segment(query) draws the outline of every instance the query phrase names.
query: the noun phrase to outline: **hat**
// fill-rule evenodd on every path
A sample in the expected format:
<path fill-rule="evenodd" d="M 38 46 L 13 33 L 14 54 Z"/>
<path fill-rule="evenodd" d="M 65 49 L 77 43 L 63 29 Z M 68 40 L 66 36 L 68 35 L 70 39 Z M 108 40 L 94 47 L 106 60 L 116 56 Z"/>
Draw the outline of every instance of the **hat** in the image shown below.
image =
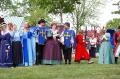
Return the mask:
<path fill-rule="evenodd" d="M 105 36 L 104 34 L 103 39 L 108 40 L 110 40 L 110 33 L 105 33 Z"/>
<path fill-rule="evenodd" d="M 70 27 L 70 23 L 69 22 L 65 22 L 64 25 L 68 25 L 66 26 Z"/>
<path fill-rule="evenodd" d="M 46 23 L 47 22 L 43 19 L 42 18 L 39 22 L 38 20 L 38 24 L 42 23 Z"/>
<path fill-rule="evenodd" d="M 47 32 L 47 37 L 52 37 L 53 36 L 53 32 L 50 30 L 48 31 Z"/>

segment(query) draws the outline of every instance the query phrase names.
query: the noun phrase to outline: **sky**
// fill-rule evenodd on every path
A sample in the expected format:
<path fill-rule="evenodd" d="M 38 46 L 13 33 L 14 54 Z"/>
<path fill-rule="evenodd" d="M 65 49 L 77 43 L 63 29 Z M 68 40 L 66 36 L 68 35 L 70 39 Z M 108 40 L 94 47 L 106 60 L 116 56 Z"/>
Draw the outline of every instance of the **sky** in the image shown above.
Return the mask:
<path fill-rule="evenodd" d="M 119 1 L 120 1 L 120 0 L 107 0 L 107 2 L 103 5 L 105 6 L 101 6 L 100 9 L 100 13 L 97 18 L 97 22 L 99 26 L 105 26 L 108 21 L 113 19 L 114 18 L 119 18 L 120 16 L 120 15 L 117 15 L 110 13 L 116 10 L 118 10 L 118 7 L 113 5 L 113 3 L 115 3 Z M 68 16 L 65 15 L 64 14 L 63 19 L 64 17 L 63 22 L 69 21 L 67 22 L 71 22 L 71 19 L 64 19 L 66 18 L 70 18 Z M 53 20 L 54 21 L 59 21 L 59 16 L 52 16 L 54 17 Z M 0 12 L 0 15 L 2 15 L 5 16 L 3 15 L 5 14 Z M 23 0 L 19 0 L 21 1 Z"/>
<path fill-rule="evenodd" d="M 106 2 L 106 4 L 102 7 L 101 8 L 101 14 L 99 14 L 98 19 L 99 17 L 98 21 L 99 19 L 99 23 L 101 26 L 105 26 L 108 21 L 113 19 L 114 18 L 120 18 L 120 15 L 112 14 L 112 12 L 118 10 L 118 7 L 113 5 L 113 3 L 115 3 L 119 1 L 120 1 L 120 0 L 108 0 L 108 2 Z"/>

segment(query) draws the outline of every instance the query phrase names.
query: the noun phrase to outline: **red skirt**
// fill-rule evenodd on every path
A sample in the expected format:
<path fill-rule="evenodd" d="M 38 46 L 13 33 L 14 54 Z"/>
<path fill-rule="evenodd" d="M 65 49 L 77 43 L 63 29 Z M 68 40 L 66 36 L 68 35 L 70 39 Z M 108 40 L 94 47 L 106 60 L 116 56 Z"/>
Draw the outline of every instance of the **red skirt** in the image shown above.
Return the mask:
<path fill-rule="evenodd" d="M 77 45 L 76 50 L 75 56 L 75 60 L 76 62 L 80 62 L 80 60 L 89 60 L 90 58 L 89 53 L 88 53 L 86 48 L 85 47 L 81 45 Z"/>

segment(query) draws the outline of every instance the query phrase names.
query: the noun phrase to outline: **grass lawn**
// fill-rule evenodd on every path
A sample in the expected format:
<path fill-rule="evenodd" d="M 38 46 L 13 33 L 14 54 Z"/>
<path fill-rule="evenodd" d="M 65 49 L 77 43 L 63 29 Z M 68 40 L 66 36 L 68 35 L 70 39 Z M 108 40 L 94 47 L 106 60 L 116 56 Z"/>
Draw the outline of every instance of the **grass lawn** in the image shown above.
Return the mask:
<path fill-rule="evenodd" d="M 26 67 L 10 68 L 0 68 L 0 79 L 120 79 L 120 63 L 117 65 L 101 65 L 97 64 L 97 59 L 91 59 L 96 62 L 93 64 L 85 64 L 87 63 L 83 61 L 81 64 L 77 64 L 73 62 L 73 64 L 69 65 L 42 65 L 30 67 Z"/>

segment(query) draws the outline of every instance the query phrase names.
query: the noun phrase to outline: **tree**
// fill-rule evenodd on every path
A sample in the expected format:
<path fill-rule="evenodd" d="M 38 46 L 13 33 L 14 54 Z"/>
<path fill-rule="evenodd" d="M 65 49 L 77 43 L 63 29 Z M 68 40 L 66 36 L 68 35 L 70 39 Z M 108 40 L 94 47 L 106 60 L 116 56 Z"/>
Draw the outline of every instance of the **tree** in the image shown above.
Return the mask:
<path fill-rule="evenodd" d="M 13 0 L 14 4 L 13 4 L 11 9 L 9 9 L 9 13 L 10 11 L 9 15 L 12 16 L 26 17 L 27 15 L 28 13 L 29 15 L 28 11 L 28 7 L 29 9 L 27 0 L 23 0 L 22 2 L 18 0 L 19 1 Z"/>
<path fill-rule="evenodd" d="M 31 11 L 29 11 L 30 16 L 29 16 L 26 18 L 31 25 L 36 25 L 41 18 L 45 19 L 47 22 L 47 23 L 50 22 L 50 17 L 49 19 L 48 12 L 44 9 L 38 9 L 40 8 L 32 9 L 31 7 Z M 43 14 L 43 12 L 44 12 L 44 13 Z"/>
<path fill-rule="evenodd" d="M 112 28 L 116 29 L 120 24 L 120 18 L 114 18 L 114 19 L 109 21 L 106 26 L 106 28 Z"/>
<path fill-rule="evenodd" d="M 75 8 L 74 5 L 78 0 L 36 0 L 32 1 L 34 0 L 29 0 L 29 4 L 32 6 L 36 6 L 40 8 L 46 9 L 48 12 L 49 13 L 55 14 L 59 14 L 61 18 L 61 24 L 63 21 L 63 13 L 72 13 Z"/>
<path fill-rule="evenodd" d="M 13 4 L 12 5 L 12 0 L 0 0 L 0 11 L 4 11 L 11 8 Z"/>
<path fill-rule="evenodd" d="M 78 0 L 80 1 L 75 4 L 76 6 L 76 8 L 73 13 L 72 12 L 74 26 L 77 32 L 81 27 L 81 26 L 85 26 L 87 22 L 88 23 L 91 24 L 89 22 L 91 21 L 89 20 L 96 18 L 97 13 L 98 9 L 98 8 L 101 4 L 101 0 Z M 87 27 L 86 28 L 87 30 Z"/>
<path fill-rule="evenodd" d="M 118 2 L 113 4 L 113 5 L 118 6 L 118 10 L 111 13 L 116 14 L 120 14 L 120 1 Z"/>
<path fill-rule="evenodd" d="M 114 19 L 109 21 L 106 26 L 106 28 L 112 28 L 116 29 L 120 24 L 120 18 L 114 18 Z M 111 13 L 116 14 L 120 14 L 120 1 L 118 1 L 118 2 L 113 4 L 113 5 L 118 7 L 118 10 Z"/>

